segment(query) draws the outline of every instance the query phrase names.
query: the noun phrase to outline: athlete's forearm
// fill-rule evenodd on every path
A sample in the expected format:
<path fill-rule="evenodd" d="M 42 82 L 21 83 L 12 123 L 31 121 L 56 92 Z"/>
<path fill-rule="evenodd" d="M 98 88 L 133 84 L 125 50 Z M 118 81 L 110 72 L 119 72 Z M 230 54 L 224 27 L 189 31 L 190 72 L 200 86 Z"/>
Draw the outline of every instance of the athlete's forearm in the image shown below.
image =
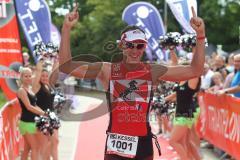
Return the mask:
<path fill-rule="evenodd" d="M 191 65 L 198 76 L 202 75 L 204 69 L 205 57 L 205 33 L 201 33 L 197 34 L 197 41 L 196 48 L 196 52 L 197 53 L 193 54 L 193 57 Z"/>
<path fill-rule="evenodd" d="M 59 53 L 59 57 L 60 71 L 65 72 L 66 72 L 67 67 L 66 63 L 72 62 L 71 61 L 72 57 L 71 57 L 70 40 L 70 34 L 71 28 L 65 25 L 63 25 L 62 30 L 61 40 Z"/>

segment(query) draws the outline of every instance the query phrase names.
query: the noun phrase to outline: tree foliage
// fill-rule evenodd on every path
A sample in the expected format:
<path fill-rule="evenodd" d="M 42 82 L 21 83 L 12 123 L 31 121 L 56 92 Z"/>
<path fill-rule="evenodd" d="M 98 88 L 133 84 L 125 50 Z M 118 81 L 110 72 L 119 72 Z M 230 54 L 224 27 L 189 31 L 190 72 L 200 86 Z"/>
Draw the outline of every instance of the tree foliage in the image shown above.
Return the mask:
<path fill-rule="evenodd" d="M 75 28 L 71 33 L 71 44 L 72 54 L 74 55 L 91 53 L 99 56 L 105 60 L 109 60 L 112 53 L 105 50 L 104 47 L 110 41 L 114 43 L 120 38 L 120 33 L 126 24 L 121 19 L 123 10 L 131 3 L 135 2 L 137 0 L 103 0 L 105 1 L 97 0 L 76 0 L 79 4 L 80 19 L 79 22 Z M 218 0 L 202 0 L 198 2 L 199 8 L 199 14 L 205 21 L 208 41 L 214 45 L 221 44 L 226 51 L 230 52 L 239 48 L 240 16 L 240 7 L 239 0 L 229 0 L 224 4 L 220 4 Z M 64 16 L 56 12 L 56 8 L 62 8 L 71 9 L 71 3 L 75 0 L 47 0 L 50 8 L 53 23 L 60 29 L 63 22 Z M 181 32 L 181 28 L 175 19 L 175 18 L 168 7 L 168 32 L 173 31 Z M 153 4 L 159 11 L 163 19 L 164 0 L 146 0 Z M 117 52 L 116 46 L 113 46 L 116 50 Z"/>

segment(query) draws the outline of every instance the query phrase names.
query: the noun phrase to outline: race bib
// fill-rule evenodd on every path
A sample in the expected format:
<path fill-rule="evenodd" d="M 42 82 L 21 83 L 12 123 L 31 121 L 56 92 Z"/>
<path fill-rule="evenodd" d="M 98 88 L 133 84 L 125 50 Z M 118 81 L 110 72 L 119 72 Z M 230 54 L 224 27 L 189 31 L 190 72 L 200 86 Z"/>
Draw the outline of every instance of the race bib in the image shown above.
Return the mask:
<path fill-rule="evenodd" d="M 120 156 L 131 158 L 134 158 L 136 155 L 137 150 L 138 142 L 139 137 L 135 136 L 121 135 L 123 134 L 108 133 L 107 146 L 107 154 L 116 154 Z"/>

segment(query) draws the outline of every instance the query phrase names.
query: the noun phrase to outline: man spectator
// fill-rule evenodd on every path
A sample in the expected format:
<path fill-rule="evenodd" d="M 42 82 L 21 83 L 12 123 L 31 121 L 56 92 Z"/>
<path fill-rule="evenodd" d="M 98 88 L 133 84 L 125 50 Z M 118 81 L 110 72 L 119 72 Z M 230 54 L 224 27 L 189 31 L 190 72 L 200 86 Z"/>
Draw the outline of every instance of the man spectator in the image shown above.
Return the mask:
<path fill-rule="evenodd" d="M 219 55 L 217 55 L 214 60 L 214 71 L 216 72 L 220 72 L 222 75 L 224 79 L 225 79 L 228 73 L 229 73 L 226 68 L 225 63 L 225 59 L 227 59 L 223 56 Z"/>
<path fill-rule="evenodd" d="M 219 91 L 218 94 L 233 94 L 235 98 L 236 97 L 240 98 L 240 54 L 238 54 L 234 56 L 234 61 L 235 73 L 233 77 L 229 88 L 224 89 Z"/>
<path fill-rule="evenodd" d="M 201 80 L 201 89 L 205 89 L 204 90 L 209 88 L 211 84 L 211 80 L 213 75 L 214 75 L 214 73 L 210 68 L 210 67 L 206 62 L 204 65 L 204 70 L 203 74 L 201 78 L 202 82 Z"/>

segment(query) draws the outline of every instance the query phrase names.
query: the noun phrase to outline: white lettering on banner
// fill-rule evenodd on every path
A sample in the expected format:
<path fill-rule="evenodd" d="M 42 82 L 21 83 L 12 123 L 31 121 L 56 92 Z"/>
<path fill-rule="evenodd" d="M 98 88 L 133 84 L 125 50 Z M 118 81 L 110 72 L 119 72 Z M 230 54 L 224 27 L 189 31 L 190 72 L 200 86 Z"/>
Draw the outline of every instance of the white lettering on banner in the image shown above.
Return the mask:
<path fill-rule="evenodd" d="M 30 34 L 34 33 L 34 32 L 38 31 L 37 25 L 36 24 L 33 20 L 32 22 L 32 26 L 30 25 L 28 32 Z"/>
<path fill-rule="evenodd" d="M 156 38 L 152 38 L 153 43 L 150 44 L 152 49 L 155 50 L 158 46 L 158 44 L 156 40 L 154 39 Z"/>
<path fill-rule="evenodd" d="M 32 42 L 34 47 L 37 43 L 38 43 L 42 41 L 42 39 L 40 33 L 37 33 L 35 38 L 34 36 L 34 41 Z"/>
<path fill-rule="evenodd" d="M 6 2 L 4 1 L 3 0 L 0 4 L 0 18 L 7 18 L 6 6 Z"/>
<path fill-rule="evenodd" d="M 18 39 L 14 38 L 0 38 L 0 43 L 18 43 Z"/>
<path fill-rule="evenodd" d="M 19 79 L 20 78 L 20 74 L 17 72 L 9 69 L 9 70 L 0 70 L 0 78 L 6 78 L 4 79 L 8 78 L 15 79 Z M 0 68 L 1 69 L 1 65 Z"/>
<path fill-rule="evenodd" d="M 208 106 L 208 113 L 209 129 L 215 132 L 232 141 L 238 143 L 240 143 L 240 115 L 236 113 L 232 112 L 230 118 L 229 115 L 229 111 L 224 109 L 217 109 L 216 107 L 212 106 Z"/>
<path fill-rule="evenodd" d="M 136 25 L 139 26 L 145 27 L 145 24 L 143 22 L 140 18 L 136 18 L 137 22 Z"/>
<path fill-rule="evenodd" d="M 232 113 L 231 117 L 230 118 L 229 127 L 233 126 L 233 129 L 229 135 L 229 139 L 232 141 L 236 141 L 234 142 L 239 143 L 240 141 L 240 126 L 239 128 L 240 124 L 240 115 L 235 114 L 237 113 Z"/>
<path fill-rule="evenodd" d="M 150 31 L 149 32 L 148 28 L 146 28 L 144 29 L 146 36 L 146 38 L 149 39 L 153 36 L 152 35 Z"/>
<path fill-rule="evenodd" d="M 27 13 L 22 15 L 20 14 L 19 13 L 19 17 L 21 17 L 21 20 L 23 24 L 26 27 L 24 27 L 26 32 L 28 33 L 30 38 L 29 39 L 32 46 L 36 45 L 37 43 L 42 41 L 42 38 L 39 32 L 38 33 L 38 28 L 35 22 L 32 14 L 30 10 L 28 9 L 27 8 Z M 26 26 L 25 21 L 28 21 L 31 20 L 30 24 L 31 23 L 32 24 L 28 27 L 30 28 L 27 28 L 27 24 Z"/>
<path fill-rule="evenodd" d="M 14 118 L 13 122 L 14 121 L 16 125 L 14 128 L 14 134 L 15 142 L 18 143 L 20 142 L 21 132 L 20 134 L 19 127 L 17 127 L 17 125 L 21 116 L 21 113 L 20 113 Z"/>
<path fill-rule="evenodd" d="M 20 16 L 22 19 L 23 20 L 27 18 L 30 18 L 30 20 L 33 20 L 33 17 L 31 12 L 28 8 L 27 10 L 27 13 L 22 15 L 20 13 Z"/>
<path fill-rule="evenodd" d="M 21 53 L 21 51 L 17 49 L 6 49 L 2 48 L 4 49 L 0 49 L 0 52 L 3 53 Z"/>

